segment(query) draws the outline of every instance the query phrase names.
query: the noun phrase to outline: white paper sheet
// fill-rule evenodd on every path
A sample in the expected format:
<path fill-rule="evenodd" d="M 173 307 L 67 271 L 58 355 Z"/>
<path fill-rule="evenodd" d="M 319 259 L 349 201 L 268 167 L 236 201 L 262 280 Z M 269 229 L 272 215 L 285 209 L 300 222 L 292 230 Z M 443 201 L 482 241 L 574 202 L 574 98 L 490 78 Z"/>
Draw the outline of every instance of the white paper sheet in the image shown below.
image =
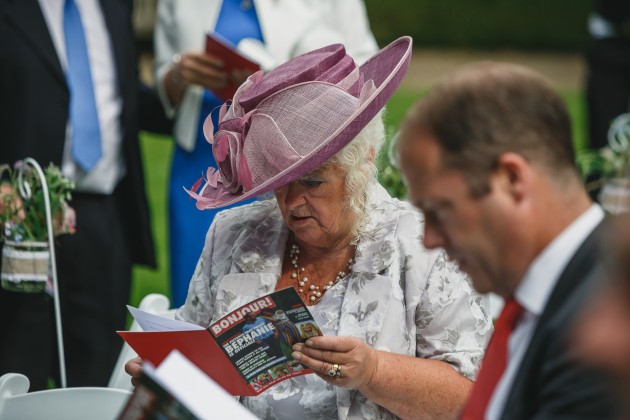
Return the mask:
<path fill-rule="evenodd" d="M 202 419 L 258 419 L 238 402 L 236 398 L 230 395 L 184 356 L 174 349 L 157 368 L 145 367 L 145 372 L 152 377 L 196 416 Z"/>
<path fill-rule="evenodd" d="M 182 321 L 166 318 L 152 314 L 131 306 L 127 304 L 127 307 L 142 330 L 146 332 L 155 331 L 179 331 L 198 330 L 202 330 L 206 328 L 200 326 Z"/>

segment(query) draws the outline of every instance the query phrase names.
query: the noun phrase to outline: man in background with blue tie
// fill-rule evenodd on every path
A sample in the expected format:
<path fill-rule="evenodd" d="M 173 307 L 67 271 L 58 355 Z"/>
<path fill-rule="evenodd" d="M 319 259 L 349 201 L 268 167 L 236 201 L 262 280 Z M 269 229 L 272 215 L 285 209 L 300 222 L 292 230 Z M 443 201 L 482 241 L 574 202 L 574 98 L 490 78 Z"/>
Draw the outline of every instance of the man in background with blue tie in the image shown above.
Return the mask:
<path fill-rule="evenodd" d="M 138 139 L 138 90 L 137 61 L 131 22 L 132 0 L 0 0 L 0 161 L 11 162 L 31 156 L 44 166 L 52 162 L 59 166 L 64 174 L 75 181 L 77 188 L 71 203 L 77 214 L 77 233 L 57 239 L 57 253 L 68 386 L 106 386 L 122 342 L 114 331 L 124 328 L 130 287 L 132 263 L 155 265 Z M 54 377 L 57 369 L 54 326 L 51 298 L 44 294 L 23 294 L 0 291 L 0 315 L 3 325 L 0 331 L 0 373 L 17 372 L 25 374 L 31 382 L 31 390 L 47 388 L 49 375 Z"/>

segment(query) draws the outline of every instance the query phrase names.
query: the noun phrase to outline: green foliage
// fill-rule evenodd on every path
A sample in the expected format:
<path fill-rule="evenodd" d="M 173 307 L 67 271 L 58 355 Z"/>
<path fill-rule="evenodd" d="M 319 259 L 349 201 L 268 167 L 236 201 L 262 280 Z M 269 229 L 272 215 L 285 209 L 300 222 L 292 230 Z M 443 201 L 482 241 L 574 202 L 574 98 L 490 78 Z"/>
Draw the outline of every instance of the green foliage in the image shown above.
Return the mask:
<path fill-rule="evenodd" d="M 612 123 L 609 132 L 609 144 L 599 150 L 585 149 L 579 151 L 577 157 L 577 163 L 584 180 L 590 180 L 587 187 L 592 188 L 596 188 L 608 180 L 615 178 L 627 178 L 630 173 L 630 114 L 622 114 L 615 119 Z"/>
<path fill-rule="evenodd" d="M 169 185 L 168 181 L 170 174 L 170 163 L 173 150 L 173 143 L 171 138 L 142 132 L 140 142 L 143 159 L 146 190 L 151 216 L 151 223 L 158 266 L 156 270 L 140 266 L 134 266 L 130 304 L 137 306 L 142 298 L 150 293 L 160 293 L 170 297 L 168 242 L 168 218 L 167 201 Z"/>
<path fill-rule="evenodd" d="M 407 194 L 407 190 L 396 162 L 396 153 L 394 141 L 401 123 L 408 109 L 427 92 L 421 91 L 398 90 L 393 96 L 388 103 L 385 114 L 386 136 L 385 143 L 378 157 L 377 165 L 379 172 L 379 181 L 388 191 L 394 197 L 404 199 Z"/>
<path fill-rule="evenodd" d="M 18 162 L 13 169 L 7 164 L 0 165 L 0 174 L 4 175 L 2 182 L 2 193 L 0 193 L 0 224 L 3 229 L 0 233 L 1 238 L 18 242 L 26 240 L 35 241 L 42 241 L 47 239 L 47 225 L 44 193 L 38 173 L 31 167 Z M 66 203 L 71 200 L 71 192 L 74 188 L 74 183 L 65 178 L 56 166 L 50 164 L 44 171 L 50 199 L 51 215 L 58 220 L 53 225 L 59 228 L 58 233 L 68 233 L 74 229 L 73 219 L 71 225 L 65 225 Z M 30 196 L 24 197 L 20 194 L 20 183 L 30 192 Z M 20 180 L 20 171 L 22 171 L 22 180 Z"/>
<path fill-rule="evenodd" d="M 402 35 L 409 35 L 413 37 L 416 46 L 428 46 L 472 48 L 508 48 L 550 50 L 583 50 L 587 41 L 586 21 L 592 2 L 567 0 L 417 0 L 365 0 L 373 31 L 380 45 L 384 45 Z"/>

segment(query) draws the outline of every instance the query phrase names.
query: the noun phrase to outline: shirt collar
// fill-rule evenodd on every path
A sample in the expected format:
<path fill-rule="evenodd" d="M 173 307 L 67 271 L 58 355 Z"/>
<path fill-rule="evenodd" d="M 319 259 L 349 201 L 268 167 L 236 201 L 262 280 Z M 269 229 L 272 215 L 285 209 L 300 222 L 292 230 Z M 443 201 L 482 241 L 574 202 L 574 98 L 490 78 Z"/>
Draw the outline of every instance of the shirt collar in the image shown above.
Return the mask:
<path fill-rule="evenodd" d="M 571 258 L 587 237 L 604 218 L 604 212 L 598 204 L 593 204 L 590 208 L 578 217 L 549 244 L 535 259 L 529 267 L 523 279 L 516 289 L 515 294 L 516 300 L 524 307 L 527 312 L 540 316 L 552 291 L 566 266 Z"/>

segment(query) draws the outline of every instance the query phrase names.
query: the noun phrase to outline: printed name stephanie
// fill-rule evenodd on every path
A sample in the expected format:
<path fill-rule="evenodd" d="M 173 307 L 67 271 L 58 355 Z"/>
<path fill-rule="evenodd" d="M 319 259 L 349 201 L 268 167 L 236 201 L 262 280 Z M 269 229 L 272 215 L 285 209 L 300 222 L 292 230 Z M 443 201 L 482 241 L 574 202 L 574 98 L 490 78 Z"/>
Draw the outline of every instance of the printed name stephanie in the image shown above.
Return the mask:
<path fill-rule="evenodd" d="M 311 372 L 291 357 L 292 347 L 295 343 L 305 341 L 309 336 L 322 335 L 308 310 L 293 288 L 287 288 L 253 301 L 237 309 L 211 325 L 208 329 L 231 362 L 256 394 L 287 378 Z"/>

